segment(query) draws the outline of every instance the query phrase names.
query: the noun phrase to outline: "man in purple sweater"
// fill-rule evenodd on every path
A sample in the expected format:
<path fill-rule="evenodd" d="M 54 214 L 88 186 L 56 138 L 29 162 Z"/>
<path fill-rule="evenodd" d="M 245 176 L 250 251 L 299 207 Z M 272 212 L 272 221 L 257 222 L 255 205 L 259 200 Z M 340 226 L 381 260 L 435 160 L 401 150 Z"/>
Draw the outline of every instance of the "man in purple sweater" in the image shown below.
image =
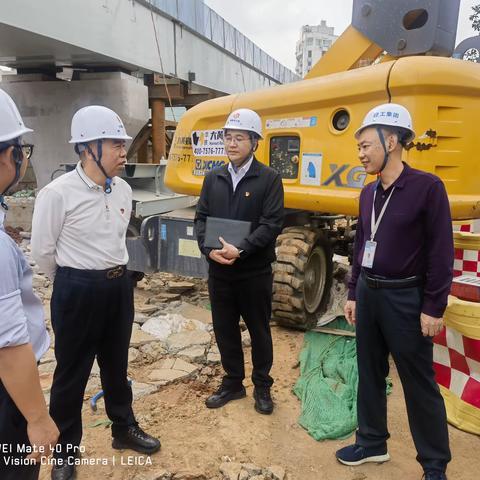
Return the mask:
<path fill-rule="evenodd" d="M 444 402 L 434 378 L 432 337 L 443 329 L 443 317 L 451 284 L 454 253 L 452 227 L 448 199 L 444 185 L 438 177 L 412 168 L 402 161 L 402 150 L 415 137 L 409 112 L 402 105 L 384 103 L 368 113 L 356 135 L 359 151 L 359 158 L 367 174 L 378 175 L 378 180 L 365 186 L 360 195 L 360 211 L 356 234 L 352 273 L 345 313 L 348 322 L 356 327 L 359 380 L 357 401 L 358 425 L 355 444 L 337 450 L 336 457 L 342 464 L 359 465 L 366 462 L 384 462 L 390 459 L 387 449 L 388 430 L 387 425 L 386 377 L 389 371 L 389 353 L 393 357 L 403 386 L 410 428 L 417 452 L 417 460 L 424 470 L 425 480 L 446 480 L 446 467 L 451 458 Z"/>

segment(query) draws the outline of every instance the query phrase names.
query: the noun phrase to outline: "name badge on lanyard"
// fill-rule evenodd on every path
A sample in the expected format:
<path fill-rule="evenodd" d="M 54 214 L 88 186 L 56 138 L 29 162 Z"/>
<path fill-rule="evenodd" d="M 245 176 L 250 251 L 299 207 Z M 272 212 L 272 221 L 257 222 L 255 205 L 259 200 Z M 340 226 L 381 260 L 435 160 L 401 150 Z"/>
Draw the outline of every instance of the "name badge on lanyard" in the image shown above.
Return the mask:
<path fill-rule="evenodd" d="M 372 268 L 373 266 L 377 244 L 377 243 L 374 239 L 379 226 L 395 188 L 394 186 L 392 190 L 384 204 L 381 210 L 378 220 L 376 220 L 375 211 L 375 202 L 377 191 L 378 183 L 376 189 L 375 187 L 372 209 L 371 220 L 371 233 L 370 240 L 365 241 L 364 252 L 362 262 L 362 267 L 368 268 Z"/>
<path fill-rule="evenodd" d="M 371 268 L 373 267 L 373 264 L 377 242 L 373 241 L 366 241 L 362 263 L 362 267 Z"/>

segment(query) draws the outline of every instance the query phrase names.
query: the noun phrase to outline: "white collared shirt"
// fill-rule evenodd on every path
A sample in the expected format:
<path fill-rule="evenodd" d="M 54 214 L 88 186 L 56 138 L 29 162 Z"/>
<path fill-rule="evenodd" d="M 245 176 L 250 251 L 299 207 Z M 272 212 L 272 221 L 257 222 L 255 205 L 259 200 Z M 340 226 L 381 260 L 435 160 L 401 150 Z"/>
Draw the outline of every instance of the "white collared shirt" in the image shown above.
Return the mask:
<path fill-rule="evenodd" d="M 23 254 L 12 239 L 6 233 L 3 228 L 4 216 L 3 210 L 0 206 L 0 348 L 17 346 L 31 343 L 37 362 L 49 347 L 50 339 L 46 329 L 42 303 L 33 291 L 32 282 L 33 273 Z"/>
<path fill-rule="evenodd" d="M 232 179 L 233 189 L 234 193 L 235 191 L 237 186 L 241 179 L 245 176 L 249 169 L 253 161 L 253 154 L 250 159 L 236 171 L 235 170 L 231 162 L 229 163 L 227 167 Z"/>
<path fill-rule="evenodd" d="M 36 199 L 32 225 L 32 255 L 40 268 L 49 278 L 54 279 L 57 266 L 68 267 L 85 270 L 103 270 L 119 265 L 126 265 L 128 261 L 128 253 L 126 247 L 126 233 L 130 218 L 132 206 L 132 192 L 128 183 L 118 177 L 114 177 L 110 194 L 105 193 L 102 186 L 95 184 L 85 173 L 79 161 L 76 169 L 56 179 L 41 190 Z"/>

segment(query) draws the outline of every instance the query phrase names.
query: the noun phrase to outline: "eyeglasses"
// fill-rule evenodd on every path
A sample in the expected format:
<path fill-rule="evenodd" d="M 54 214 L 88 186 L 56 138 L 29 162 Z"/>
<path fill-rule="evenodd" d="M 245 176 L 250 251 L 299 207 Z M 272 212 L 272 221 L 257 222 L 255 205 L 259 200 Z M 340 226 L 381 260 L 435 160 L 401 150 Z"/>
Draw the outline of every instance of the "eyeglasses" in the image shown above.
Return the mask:
<path fill-rule="evenodd" d="M 224 143 L 229 144 L 231 144 L 235 142 L 237 144 L 250 140 L 250 138 L 248 137 L 224 137 Z"/>
<path fill-rule="evenodd" d="M 0 153 L 5 150 L 11 147 L 12 147 L 17 150 L 21 150 L 22 151 L 22 155 L 27 159 L 31 158 L 33 154 L 34 146 L 33 144 L 20 144 L 17 142 L 0 142 Z"/>
<path fill-rule="evenodd" d="M 34 149 L 34 145 L 32 144 L 23 144 L 19 147 L 21 147 L 23 154 L 25 157 L 25 158 L 29 160 L 32 157 Z"/>

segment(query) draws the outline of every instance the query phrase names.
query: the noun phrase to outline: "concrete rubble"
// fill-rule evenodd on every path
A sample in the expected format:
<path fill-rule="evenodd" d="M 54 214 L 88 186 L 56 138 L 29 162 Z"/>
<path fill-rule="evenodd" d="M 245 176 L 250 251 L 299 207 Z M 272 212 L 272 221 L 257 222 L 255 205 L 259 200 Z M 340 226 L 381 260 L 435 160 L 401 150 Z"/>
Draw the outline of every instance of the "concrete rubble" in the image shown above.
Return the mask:
<path fill-rule="evenodd" d="M 208 330 L 208 325 L 204 324 L 204 323 L 194 319 L 188 319 L 179 314 L 164 314 L 150 317 L 142 326 L 141 329 L 161 341 L 165 341 L 173 335 L 181 332 L 182 331 L 203 331 Z"/>
<path fill-rule="evenodd" d="M 14 227 L 20 230 L 29 232 L 31 228 L 35 199 L 32 191 L 19 192 L 13 196 L 6 197 L 6 201 L 9 206 L 9 213 L 6 219 L 5 225 L 8 227 Z"/>
<path fill-rule="evenodd" d="M 191 377 L 198 372 L 200 367 L 178 358 L 176 359 L 168 358 L 158 363 L 152 370 L 148 377 L 150 381 L 157 385 L 166 385 L 175 381 Z"/>
<path fill-rule="evenodd" d="M 287 477 L 285 469 L 281 466 L 275 465 L 264 468 L 248 463 L 241 463 L 233 461 L 228 461 L 221 464 L 219 470 L 222 476 L 222 480 L 286 480 Z"/>
<path fill-rule="evenodd" d="M 210 349 L 210 350 L 207 355 L 207 364 L 216 364 L 220 363 L 220 354 L 217 346 L 214 343 Z"/>
<path fill-rule="evenodd" d="M 208 307 L 208 295 L 204 280 L 185 281 L 169 274 L 158 274 L 147 277 L 138 284 L 135 296 L 135 315 L 129 351 L 129 377 L 132 381 L 134 400 L 146 397 L 173 383 L 191 381 L 207 384 L 219 375 L 220 356 L 213 333 L 211 313 Z M 281 466 L 260 467 L 253 464 L 231 461 L 229 457 L 223 457 L 217 476 L 213 477 L 201 471 L 185 470 L 174 472 L 163 470 L 136 474 L 134 480 L 288 480 L 285 471 Z M 30 256 L 30 233 L 19 230 L 12 233 L 34 271 L 33 282 L 36 292 L 45 304 L 47 326 L 51 333 L 48 304 L 51 295 L 52 283 L 39 269 Z M 40 379 L 47 403 L 56 363 L 53 344 L 41 360 L 39 367 Z M 85 400 L 89 400 L 101 390 L 100 370 L 96 359 L 85 391 Z M 242 344 L 248 348 L 251 342 L 248 331 L 242 321 L 240 326 L 242 331 Z M 104 414 L 103 400 L 97 403 L 99 414 Z M 134 366 L 142 366 L 143 374 L 138 374 Z M 188 296 L 188 302 L 181 298 L 185 292 Z"/>
<path fill-rule="evenodd" d="M 178 333 L 175 333 L 169 336 L 166 341 L 167 351 L 172 354 L 176 354 L 180 352 L 188 349 L 192 347 L 202 346 L 206 346 L 210 344 L 211 340 L 211 334 L 207 332 L 200 330 L 195 330 L 191 331 L 182 331 Z"/>
<path fill-rule="evenodd" d="M 131 347 L 139 347 L 143 345 L 157 341 L 157 338 L 139 327 L 139 325 L 134 323 L 132 330 L 132 333 L 130 343 Z"/>
<path fill-rule="evenodd" d="M 188 281 L 170 274 L 149 275 L 138 284 L 135 296 L 135 315 L 129 351 L 129 365 L 148 367 L 148 374 L 137 378 L 135 371 L 131 372 L 132 388 L 136 399 L 152 394 L 168 384 L 193 379 L 207 384 L 217 372 L 215 368 L 220 362 L 220 357 L 213 334 L 211 314 L 208 308 L 208 295 L 204 281 L 196 279 Z M 25 255 L 34 272 L 33 283 L 36 292 L 44 303 L 48 330 L 51 332 L 48 303 L 51 297 L 52 283 L 39 269 L 31 257 L 30 246 L 30 232 L 11 228 L 12 235 Z M 47 399 L 56 365 L 53 344 L 43 357 L 39 366 L 41 383 Z M 86 390 L 86 400 L 101 390 L 99 365 L 95 360 Z M 249 345 L 248 332 L 243 334 L 244 344 Z M 185 292 L 188 296 L 188 302 L 181 297 Z M 51 335 L 53 343 L 55 337 Z"/>
<path fill-rule="evenodd" d="M 145 473 L 140 473 L 135 476 L 133 480 L 286 480 L 289 478 L 283 467 L 279 466 L 272 466 L 264 468 L 248 463 L 242 463 L 230 461 L 221 463 L 219 470 L 219 476 L 213 477 L 202 472 L 193 470 L 180 470 L 176 472 L 172 472 L 162 469 L 153 472 Z"/>
<path fill-rule="evenodd" d="M 190 291 L 194 289 L 196 285 L 190 282 L 184 282 L 186 281 L 180 282 L 171 281 L 167 283 L 167 288 L 168 292 L 182 294 Z"/>
<path fill-rule="evenodd" d="M 140 474 L 135 477 L 136 480 L 287 480 L 287 475 L 282 467 L 276 466 L 262 468 L 252 464 L 233 462 L 224 462 L 219 466 L 220 476 L 211 477 L 199 471 L 191 470 L 180 470 L 176 472 L 171 472 L 161 469 L 154 472 Z"/>

